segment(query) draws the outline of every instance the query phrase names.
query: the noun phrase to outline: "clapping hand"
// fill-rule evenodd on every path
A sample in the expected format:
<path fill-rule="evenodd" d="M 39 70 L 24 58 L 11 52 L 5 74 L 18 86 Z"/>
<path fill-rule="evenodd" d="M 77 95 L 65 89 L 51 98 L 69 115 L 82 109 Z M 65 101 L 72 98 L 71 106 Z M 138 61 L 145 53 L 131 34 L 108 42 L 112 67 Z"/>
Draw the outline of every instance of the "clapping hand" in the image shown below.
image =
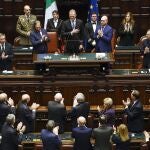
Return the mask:
<path fill-rule="evenodd" d="M 101 110 L 100 106 L 98 104 L 97 109 L 99 113 Z"/>
<path fill-rule="evenodd" d="M 147 47 L 145 47 L 144 54 L 146 54 L 150 52 L 150 49 Z"/>
<path fill-rule="evenodd" d="M 23 133 L 24 132 L 26 128 L 23 124 L 22 122 L 19 122 L 17 126 L 17 131 L 20 131 L 18 132 Z"/>
<path fill-rule="evenodd" d="M 35 110 L 41 105 L 34 103 L 33 103 L 30 108 L 32 109 L 30 110 Z"/>
<path fill-rule="evenodd" d="M 73 103 L 73 107 L 76 107 L 78 104 L 76 97 L 74 97 Z"/>
<path fill-rule="evenodd" d="M 57 135 L 58 135 L 59 127 L 60 126 L 55 126 L 57 127 L 53 128 L 53 133 Z"/>
<path fill-rule="evenodd" d="M 75 34 L 80 32 L 80 30 L 78 29 L 74 29 L 71 31 L 71 35 Z"/>
<path fill-rule="evenodd" d="M 14 106 L 14 102 L 12 98 L 11 100 L 11 96 L 7 101 L 7 102 L 10 106 Z"/>
<path fill-rule="evenodd" d="M 127 107 L 129 106 L 131 102 L 130 98 L 127 98 L 127 101 L 122 100 L 124 106 Z"/>

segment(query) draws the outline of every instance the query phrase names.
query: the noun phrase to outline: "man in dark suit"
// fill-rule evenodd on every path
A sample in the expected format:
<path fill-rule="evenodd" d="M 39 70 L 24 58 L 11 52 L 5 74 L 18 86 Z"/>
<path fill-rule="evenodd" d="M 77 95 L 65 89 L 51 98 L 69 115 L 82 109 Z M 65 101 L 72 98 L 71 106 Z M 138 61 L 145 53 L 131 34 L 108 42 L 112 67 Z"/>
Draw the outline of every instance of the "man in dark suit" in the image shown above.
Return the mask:
<path fill-rule="evenodd" d="M 75 150 L 85 150 L 83 149 L 88 150 L 92 150 L 92 146 L 90 141 L 92 132 L 92 129 L 91 128 L 87 128 L 85 124 L 86 124 L 86 119 L 84 117 L 80 116 L 77 120 L 78 124 L 78 126 L 72 130 L 72 137 L 75 138 L 74 149 Z"/>
<path fill-rule="evenodd" d="M 127 123 L 129 132 L 138 133 L 143 132 L 144 130 L 143 125 L 144 121 L 143 114 L 143 107 L 140 100 L 140 95 L 139 91 L 135 90 L 134 89 L 131 93 L 131 99 L 129 98 L 127 98 L 127 101 L 124 101 L 123 99 L 123 103 L 125 107 L 125 113 L 127 116 Z"/>
<path fill-rule="evenodd" d="M 141 50 L 143 59 L 143 68 L 150 69 L 150 29 L 148 30 L 146 35 L 147 39 L 146 39 L 142 42 L 142 46 Z"/>
<path fill-rule="evenodd" d="M 14 102 L 10 97 L 9 100 L 6 93 L 1 93 L 0 96 L 0 131 L 1 133 L 1 129 L 6 119 L 6 116 L 11 113 L 14 113 L 15 115 L 15 109 Z"/>
<path fill-rule="evenodd" d="M 12 68 L 12 62 L 13 54 L 12 45 L 10 43 L 6 42 L 6 38 L 5 34 L 0 33 L 0 70 L 11 70 Z"/>
<path fill-rule="evenodd" d="M 65 132 L 64 131 L 64 125 L 66 118 L 66 113 L 67 115 L 66 108 L 63 101 L 64 101 L 64 98 L 63 98 L 61 93 L 57 93 L 56 95 L 55 93 L 54 100 L 55 101 L 49 101 L 48 104 L 48 119 L 50 120 L 54 120 L 56 124 L 57 125 L 58 125 L 60 130 L 58 131 L 61 133 Z"/>
<path fill-rule="evenodd" d="M 30 96 L 27 94 L 23 94 L 22 97 L 21 101 L 18 102 L 20 103 L 18 103 L 16 112 L 17 120 L 18 122 L 22 122 L 26 127 L 26 133 L 31 132 L 33 131 L 35 116 L 36 118 L 36 110 L 39 106 L 39 104 L 33 103 L 29 109 L 29 106 L 27 105 L 30 101 Z"/>
<path fill-rule="evenodd" d="M 53 120 L 49 120 L 46 126 L 47 129 L 42 129 L 41 133 L 41 137 L 43 145 L 43 150 L 60 150 L 61 142 L 61 141 L 58 135 L 59 126 L 55 126 L 55 122 Z"/>
<path fill-rule="evenodd" d="M 22 126 L 24 125 L 20 122 L 17 126 L 17 129 L 14 128 L 15 120 L 15 115 L 13 114 L 8 114 L 7 118 L 6 116 L 6 121 L 4 125 L 3 124 L 2 133 L 2 139 L 1 146 L 2 150 L 18 150 L 18 145 L 21 141 L 22 139 L 22 135 L 25 130 L 25 126 Z"/>
<path fill-rule="evenodd" d="M 59 19 L 59 12 L 56 10 L 55 9 L 52 13 L 53 18 L 48 19 L 47 23 L 47 27 L 46 28 L 47 32 L 57 32 L 58 34 L 59 39 L 61 35 L 60 36 L 61 32 L 61 29 L 63 21 L 64 20 Z"/>
<path fill-rule="evenodd" d="M 76 127 L 77 125 L 77 118 L 81 116 L 85 117 L 87 121 L 88 117 L 88 113 L 89 114 L 90 107 L 88 102 L 85 102 L 85 97 L 83 93 L 77 93 L 77 94 L 74 99 L 73 106 L 71 113 L 71 115 L 73 127 Z"/>
<path fill-rule="evenodd" d="M 108 17 L 106 16 L 102 16 L 101 19 L 101 25 L 97 27 L 96 32 L 97 37 L 96 44 L 96 52 L 101 52 L 108 53 L 112 51 L 111 41 L 112 40 L 113 32 L 112 26 L 111 28 L 108 24 Z"/>
<path fill-rule="evenodd" d="M 75 10 L 73 9 L 72 8 L 69 12 L 69 19 L 63 22 L 62 27 L 61 34 L 65 41 L 66 41 L 65 45 L 66 44 L 65 52 L 73 54 L 74 53 L 78 53 L 83 50 L 83 44 L 84 32 L 84 28 L 83 21 L 79 19 L 76 18 L 77 15 Z"/>
<path fill-rule="evenodd" d="M 33 52 L 37 54 L 47 53 L 48 51 L 47 43 L 49 40 L 47 33 L 47 31 L 45 29 L 41 28 L 41 24 L 40 21 L 35 21 L 34 26 L 34 30 L 35 31 L 31 32 L 30 37 L 31 42 L 33 46 Z"/>
<path fill-rule="evenodd" d="M 107 123 L 107 117 L 105 115 L 101 115 L 99 118 L 99 127 L 94 129 L 93 132 L 92 137 L 93 135 L 93 139 L 95 140 L 94 150 L 109 150 L 113 149 L 111 147 L 110 138 L 113 132 L 113 128 L 106 125 Z"/>
<path fill-rule="evenodd" d="M 97 15 L 94 11 L 91 15 L 91 21 L 85 24 L 85 46 L 86 44 L 85 49 L 87 52 L 93 52 L 95 51 L 96 41 L 96 36 L 95 32 L 97 27 L 97 25 L 99 25 L 98 21 L 97 20 Z"/>

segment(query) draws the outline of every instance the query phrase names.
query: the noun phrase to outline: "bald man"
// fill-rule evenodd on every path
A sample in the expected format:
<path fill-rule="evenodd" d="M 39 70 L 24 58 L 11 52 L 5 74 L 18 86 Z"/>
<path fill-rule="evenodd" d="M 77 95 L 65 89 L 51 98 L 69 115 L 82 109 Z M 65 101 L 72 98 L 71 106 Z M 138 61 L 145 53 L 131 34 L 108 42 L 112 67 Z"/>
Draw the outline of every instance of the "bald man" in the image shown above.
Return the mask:
<path fill-rule="evenodd" d="M 71 53 L 78 53 L 82 51 L 83 49 L 83 44 L 84 32 L 84 28 L 83 21 L 79 19 L 77 19 L 77 15 L 75 10 L 73 9 L 72 8 L 69 12 L 69 19 L 63 22 L 61 32 L 62 37 L 63 37 L 66 42 L 66 47 L 65 52 L 73 54 Z"/>
<path fill-rule="evenodd" d="M 24 8 L 24 15 L 19 16 L 17 23 L 16 28 L 17 33 L 19 34 L 20 40 L 19 44 L 23 46 L 30 46 L 31 44 L 29 37 L 31 32 L 32 30 L 33 32 L 33 27 L 34 23 L 37 19 L 36 16 L 31 14 L 31 9 L 29 5 L 25 5 Z"/>
<path fill-rule="evenodd" d="M 84 150 L 82 149 L 88 150 L 92 150 L 92 146 L 90 142 L 91 134 L 92 134 L 92 130 L 91 128 L 87 128 L 86 125 L 86 119 L 82 116 L 81 116 L 77 119 L 78 125 L 77 127 L 73 129 L 72 133 L 72 137 L 75 138 L 74 149 L 75 150 Z"/>
<path fill-rule="evenodd" d="M 148 30 L 147 31 L 146 35 L 147 39 L 144 40 L 142 44 L 142 50 L 141 48 L 143 59 L 143 68 L 148 69 L 150 69 L 150 29 Z"/>
<path fill-rule="evenodd" d="M 96 32 L 96 38 L 97 36 L 96 43 L 96 52 L 101 52 L 108 53 L 112 51 L 111 42 L 113 34 L 113 31 L 112 26 L 111 28 L 108 24 L 108 17 L 106 16 L 102 16 L 101 18 L 101 22 L 99 26 L 97 27 Z"/>
<path fill-rule="evenodd" d="M 56 93 L 54 97 L 54 101 L 49 101 L 48 104 L 48 119 L 50 120 L 54 120 L 57 126 L 58 124 L 59 128 L 59 133 L 63 133 L 64 131 L 64 125 L 66 118 L 66 113 L 67 115 L 66 108 L 63 101 L 64 101 L 64 98 L 63 98 L 61 93 Z"/>
<path fill-rule="evenodd" d="M 34 127 L 34 121 L 36 114 L 36 110 L 39 106 L 39 104 L 33 103 L 30 108 L 28 105 L 28 104 L 30 101 L 30 96 L 27 94 L 23 94 L 22 97 L 17 106 L 16 114 L 17 118 L 17 121 L 22 122 L 23 122 L 23 123 L 26 127 L 26 131 L 25 131 L 26 133 L 31 132 L 33 131 Z"/>
<path fill-rule="evenodd" d="M 14 101 L 10 98 L 8 100 L 8 97 L 6 93 L 1 93 L 0 96 L 0 131 L 1 133 L 1 129 L 5 121 L 6 117 L 9 113 L 15 113 Z"/>

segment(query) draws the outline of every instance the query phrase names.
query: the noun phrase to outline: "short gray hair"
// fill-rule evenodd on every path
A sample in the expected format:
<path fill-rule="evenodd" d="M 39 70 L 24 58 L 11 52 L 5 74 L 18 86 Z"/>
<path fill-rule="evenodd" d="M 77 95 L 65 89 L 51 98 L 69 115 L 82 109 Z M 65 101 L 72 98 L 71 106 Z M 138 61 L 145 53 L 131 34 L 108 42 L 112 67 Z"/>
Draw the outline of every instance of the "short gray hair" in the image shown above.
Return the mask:
<path fill-rule="evenodd" d="M 13 114 L 8 114 L 6 118 L 6 120 L 7 124 L 12 125 L 15 123 L 15 115 Z"/>
<path fill-rule="evenodd" d="M 76 98 L 78 103 L 84 102 L 85 101 L 85 97 L 83 93 L 77 93 Z"/>
<path fill-rule="evenodd" d="M 104 99 L 104 104 L 112 106 L 110 105 L 113 105 L 113 101 L 112 98 L 108 97 Z"/>
<path fill-rule="evenodd" d="M 49 120 L 46 125 L 46 128 L 50 131 L 52 131 L 55 126 L 55 122 L 53 120 Z"/>

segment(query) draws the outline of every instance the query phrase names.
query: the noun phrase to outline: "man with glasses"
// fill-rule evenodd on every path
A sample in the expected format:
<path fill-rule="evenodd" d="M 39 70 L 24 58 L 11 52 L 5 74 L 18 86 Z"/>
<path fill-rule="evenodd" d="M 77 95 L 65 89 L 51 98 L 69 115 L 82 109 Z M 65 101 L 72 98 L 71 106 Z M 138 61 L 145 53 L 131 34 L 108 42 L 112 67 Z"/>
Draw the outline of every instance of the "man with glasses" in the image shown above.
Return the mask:
<path fill-rule="evenodd" d="M 31 43 L 29 39 L 30 34 L 33 29 L 34 22 L 37 20 L 36 16 L 31 14 L 31 9 L 29 5 L 25 5 L 24 8 L 24 13 L 26 14 L 19 16 L 16 27 L 16 30 L 20 37 L 20 41 L 19 44 L 23 46 L 27 46 L 31 45 Z"/>

